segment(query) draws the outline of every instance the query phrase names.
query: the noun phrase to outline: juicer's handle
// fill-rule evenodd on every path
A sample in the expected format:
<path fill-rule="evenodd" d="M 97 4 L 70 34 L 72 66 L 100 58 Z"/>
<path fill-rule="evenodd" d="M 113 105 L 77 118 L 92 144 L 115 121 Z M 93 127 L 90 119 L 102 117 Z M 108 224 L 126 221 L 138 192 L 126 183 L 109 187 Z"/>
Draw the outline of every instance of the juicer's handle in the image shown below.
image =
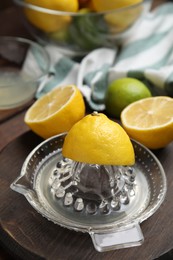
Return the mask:
<path fill-rule="evenodd" d="M 92 239 L 94 246 L 97 251 L 102 252 L 112 250 L 129 247 L 138 246 L 142 244 L 144 240 L 144 239 L 141 228 L 140 229 L 139 223 L 133 223 L 129 225 L 119 229 L 117 231 L 109 233 L 98 233 L 90 232 L 90 235 Z"/>

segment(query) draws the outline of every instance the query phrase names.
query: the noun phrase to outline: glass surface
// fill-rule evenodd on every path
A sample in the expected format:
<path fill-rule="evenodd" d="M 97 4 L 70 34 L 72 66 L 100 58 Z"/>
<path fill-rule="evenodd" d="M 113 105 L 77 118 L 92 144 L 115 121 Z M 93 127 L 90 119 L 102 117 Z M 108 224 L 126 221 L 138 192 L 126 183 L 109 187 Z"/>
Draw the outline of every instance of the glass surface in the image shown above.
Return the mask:
<path fill-rule="evenodd" d="M 0 37 L 0 109 L 8 109 L 17 107 L 22 105 L 26 103 L 33 98 L 37 89 L 39 83 L 42 78 L 48 73 L 49 67 L 49 57 L 46 51 L 40 46 L 36 43 L 26 39 L 13 37 Z"/>
<path fill-rule="evenodd" d="M 48 188 L 49 197 L 57 204 L 61 205 L 62 209 L 64 206 L 64 211 L 68 211 L 69 214 L 76 215 L 77 212 L 82 212 L 83 221 L 93 221 L 93 223 L 99 221 L 100 216 L 107 215 L 117 215 L 129 209 L 128 204 L 132 204 L 129 206 L 131 207 L 137 193 L 135 178 L 136 174 L 133 167 L 113 166 L 93 164 L 87 164 L 75 162 L 66 158 L 59 160 L 59 161 L 50 174 L 49 179 L 45 181 L 47 175 L 43 173 L 50 172 L 46 167 L 42 172 L 38 184 L 38 190 L 41 190 L 41 186 L 47 186 L 46 182 L 48 182 L 50 186 Z M 40 186 L 41 178 L 44 183 Z M 90 215 L 96 215 L 90 219 Z M 113 217 L 109 217 L 110 220 Z"/>
<path fill-rule="evenodd" d="M 64 134 L 50 138 L 35 148 L 29 155 L 25 161 L 20 176 L 12 183 L 11 188 L 16 191 L 23 194 L 34 208 L 44 216 L 55 223 L 75 230 L 89 232 L 101 233 L 108 232 L 108 230 L 115 230 L 135 222 L 139 223 L 143 221 L 153 214 L 159 207 L 164 200 L 167 188 L 166 179 L 163 168 L 156 157 L 146 148 L 140 144 L 132 140 L 136 157 L 136 161 L 134 168 L 136 175 L 134 184 L 135 184 L 133 192 L 129 203 L 121 203 L 120 209 L 112 210 L 110 214 L 90 214 L 85 205 L 84 210 L 76 210 L 74 207 L 74 202 L 68 206 L 64 205 L 65 193 L 60 194 L 60 191 L 57 197 L 52 190 L 52 184 L 58 187 L 59 183 L 54 183 L 51 181 L 52 173 L 55 173 L 59 164 L 63 159 L 61 151 L 65 135 Z M 68 174 L 64 176 L 65 180 L 65 185 L 69 185 Z M 71 200 L 72 199 L 68 193 L 67 200 Z M 64 199 L 58 199 L 64 197 Z"/>
<path fill-rule="evenodd" d="M 135 4 L 128 7 L 118 9 L 104 12 L 86 12 L 88 11 L 74 13 L 55 10 L 45 8 L 35 5 L 27 3 L 22 0 L 14 0 L 15 3 L 22 8 L 23 19 L 28 29 L 39 42 L 46 44 L 53 44 L 57 46 L 62 53 L 69 55 L 77 55 L 81 56 L 85 55 L 92 50 L 101 47 L 113 48 L 122 41 L 123 38 L 127 35 L 140 19 L 146 10 L 143 2 L 147 2 L 150 3 L 152 1 L 141 1 L 141 3 Z M 147 10 L 150 5 L 148 4 Z"/>

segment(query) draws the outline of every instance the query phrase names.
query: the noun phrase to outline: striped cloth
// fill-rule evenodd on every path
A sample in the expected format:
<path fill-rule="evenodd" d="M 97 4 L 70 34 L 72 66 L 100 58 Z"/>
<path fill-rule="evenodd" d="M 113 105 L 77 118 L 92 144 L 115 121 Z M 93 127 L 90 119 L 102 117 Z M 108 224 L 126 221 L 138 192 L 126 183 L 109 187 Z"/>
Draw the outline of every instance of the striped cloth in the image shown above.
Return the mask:
<path fill-rule="evenodd" d="M 51 71 L 55 73 L 55 75 L 48 83 L 43 85 L 39 89 L 36 97 L 38 98 L 49 91 L 57 85 L 76 84 L 82 92 L 88 102 L 93 109 L 101 110 L 104 109 L 104 98 L 106 89 L 109 83 L 117 78 L 126 77 L 133 77 L 143 81 L 150 89 L 154 95 L 164 95 L 173 96 L 173 3 L 165 3 L 152 12 L 146 14 L 138 26 L 122 44 L 120 53 L 115 49 L 101 48 L 93 51 L 84 57 L 82 61 L 78 63 L 69 58 L 62 55 L 56 50 L 56 47 L 48 46 L 46 48 L 50 55 L 52 64 Z"/>

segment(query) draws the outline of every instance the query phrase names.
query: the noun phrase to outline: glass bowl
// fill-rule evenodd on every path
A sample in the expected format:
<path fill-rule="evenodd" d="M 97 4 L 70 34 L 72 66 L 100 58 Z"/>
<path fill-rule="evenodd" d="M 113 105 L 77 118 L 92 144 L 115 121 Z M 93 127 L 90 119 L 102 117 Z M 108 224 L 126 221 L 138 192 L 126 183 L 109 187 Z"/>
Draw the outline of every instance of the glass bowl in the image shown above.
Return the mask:
<path fill-rule="evenodd" d="M 30 101 L 34 96 L 37 90 L 38 86 L 40 82 L 48 73 L 49 68 L 50 64 L 49 57 L 48 53 L 45 51 L 43 47 L 32 41 L 27 39 L 15 37 L 2 36 L 0 39 L 0 110 L 15 108 L 20 106 Z"/>
<path fill-rule="evenodd" d="M 25 23 L 32 34 L 37 40 L 43 44 L 51 43 L 57 45 L 63 54 L 72 55 L 84 55 L 94 49 L 101 47 L 115 47 L 127 33 L 136 23 L 145 11 L 144 3 L 145 1 L 126 7 L 104 12 L 88 12 L 85 8 L 76 13 L 59 11 L 45 8 L 27 3 L 23 0 L 14 0 L 15 3 L 22 8 L 23 17 Z"/>

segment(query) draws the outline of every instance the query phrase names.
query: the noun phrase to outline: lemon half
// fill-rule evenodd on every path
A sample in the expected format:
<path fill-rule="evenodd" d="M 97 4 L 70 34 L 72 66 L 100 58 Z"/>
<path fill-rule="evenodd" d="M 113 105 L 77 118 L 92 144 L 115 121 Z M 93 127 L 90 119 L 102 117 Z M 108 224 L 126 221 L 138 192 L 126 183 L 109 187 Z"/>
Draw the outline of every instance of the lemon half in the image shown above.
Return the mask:
<path fill-rule="evenodd" d="M 70 130 L 71 127 L 85 115 L 85 106 L 83 97 L 81 93 L 77 87 L 73 85 L 68 85 L 66 86 L 58 87 L 49 92 L 45 95 L 39 99 L 30 107 L 26 113 L 24 120 L 27 125 L 36 133 L 43 138 L 47 138 Z"/>
<path fill-rule="evenodd" d="M 74 125 L 68 133 L 65 139 L 63 146 L 62 152 L 63 156 L 71 159 L 75 161 L 92 164 L 115 165 L 133 165 L 135 161 L 134 150 L 131 142 L 129 137 L 124 130 L 119 124 L 112 121 L 108 117 L 101 113 L 94 113 L 86 116 Z"/>
<path fill-rule="evenodd" d="M 150 149 L 156 149 L 165 147 L 168 144 L 173 141 L 173 98 L 165 96 L 157 96 L 143 99 L 135 102 L 131 104 L 124 109 L 121 114 L 121 121 L 124 128 L 130 137 L 140 142 Z"/>

